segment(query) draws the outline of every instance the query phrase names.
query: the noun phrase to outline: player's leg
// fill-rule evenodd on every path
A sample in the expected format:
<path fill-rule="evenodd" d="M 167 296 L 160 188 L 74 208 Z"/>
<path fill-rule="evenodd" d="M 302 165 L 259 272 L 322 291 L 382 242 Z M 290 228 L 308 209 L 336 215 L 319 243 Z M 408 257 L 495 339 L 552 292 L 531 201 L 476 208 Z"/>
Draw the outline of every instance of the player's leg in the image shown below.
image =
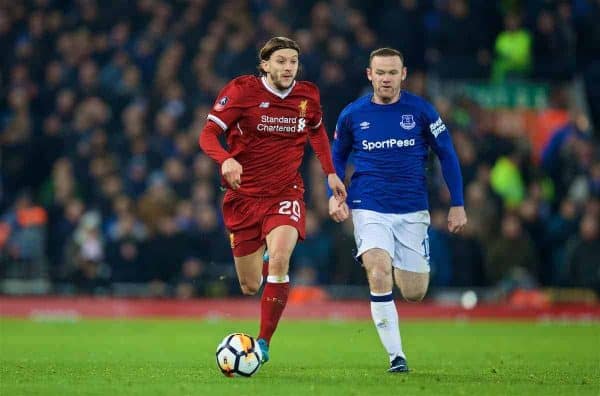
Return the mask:
<path fill-rule="evenodd" d="M 370 290 L 371 306 L 371 315 L 380 339 L 388 354 L 390 362 L 390 370 L 394 372 L 401 372 L 408 371 L 406 364 L 405 356 L 402 346 L 397 309 L 393 297 L 392 290 L 393 284 L 391 258 L 388 252 L 382 249 L 374 248 L 366 252 L 361 256 L 367 275 Z"/>
<path fill-rule="evenodd" d="M 262 349 L 264 361 L 268 360 L 268 347 L 286 305 L 289 293 L 289 261 L 297 241 L 305 238 L 305 206 L 302 196 L 303 192 L 294 187 L 289 194 L 263 203 L 267 208 L 265 217 L 262 226 L 262 235 L 267 244 L 268 258 L 268 274 L 261 298 L 261 322 L 258 342 Z"/>
<path fill-rule="evenodd" d="M 246 295 L 253 295 L 257 293 L 260 288 L 262 280 L 262 271 L 263 255 L 266 247 L 263 245 L 257 249 L 257 250 L 250 254 L 238 257 L 234 256 L 235 267 L 242 293 Z"/>
<path fill-rule="evenodd" d="M 412 302 L 418 302 L 422 300 L 426 294 L 428 288 L 430 267 L 429 266 L 429 243 L 427 231 L 429 224 L 429 214 L 426 210 L 417 212 L 399 215 L 394 223 L 394 235 L 397 241 L 395 255 L 398 259 L 393 264 L 395 268 L 394 273 L 395 282 L 405 299 Z"/>
<path fill-rule="evenodd" d="M 235 267 L 242 292 L 247 295 L 252 295 L 257 293 L 261 285 L 262 257 L 265 251 L 265 242 L 261 234 L 264 214 L 256 199 L 242 196 L 228 189 L 223 200 L 223 218 L 229 233 L 230 243 L 234 258 Z"/>
<path fill-rule="evenodd" d="M 393 282 L 392 271 L 392 260 L 394 249 L 394 240 L 387 215 L 365 210 L 353 210 L 352 214 L 357 250 L 357 256 L 361 259 L 367 275 L 370 290 L 371 308 L 372 318 L 380 339 L 388 355 L 391 369 L 395 372 L 407 371 L 405 356 L 402 347 L 398 321 L 398 315 L 392 293 Z M 404 364 L 404 369 L 398 367 L 399 358 Z"/>
<path fill-rule="evenodd" d="M 275 228 L 269 232 L 266 238 L 268 250 L 269 276 L 284 277 L 288 275 L 289 267 L 289 262 L 299 236 L 298 230 L 294 227 L 289 225 L 282 225 Z"/>
<path fill-rule="evenodd" d="M 395 282 L 401 292 L 405 300 L 412 302 L 420 302 L 424 297 L 428 289 L 429 279 L 429 273 L 422 273 L 404 270 L 395 268 L 394 273 Z"/>
<path fill-rule="evenodd" d="M 282 225 L 273 229 L 268 233 L 266 238 L 269 255 L 269 270 L 261 300 L 261 318 L 260 329 L 258 338 L 263 350 L 263 357 L 268 361 L 268 347 L 278 324 L 287 302 L 290 287 L 288 274 L 291 255 L 298 239 L 298 233 L 297 229 L 289 225 Z"/>

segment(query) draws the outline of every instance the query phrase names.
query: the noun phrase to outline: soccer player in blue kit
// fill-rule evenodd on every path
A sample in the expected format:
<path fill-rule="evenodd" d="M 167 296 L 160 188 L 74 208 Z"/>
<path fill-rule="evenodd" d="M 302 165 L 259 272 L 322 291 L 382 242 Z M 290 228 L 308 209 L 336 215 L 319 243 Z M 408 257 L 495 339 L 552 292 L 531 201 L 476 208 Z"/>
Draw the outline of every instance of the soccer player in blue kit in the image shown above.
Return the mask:
<path fill-rule="evenodd" d="M 426 163 L 430 147 L 440 159 L 443 175 L 451 195 L 451 205 L 448 215 L 448 230 L 456 234 L 467 224 L 467 218 L 463 202 L 463 189 L 461 171 L 449 132 L 435 109 L 425 99 L 400 89 L 407 73 L 402 53 L 392 48 L 381 48 L 372 52 L 366 72 L 374 91 L 347 105 L 338 118 L 332 150 L 336 173 L 344 181 L 348 158 L 351 154 L 355 170 L 351 179 L 347 203 L 340 205 L 333 196 L 329 201 L 329 212 L 333 220 L 340 222 L 349 217 L 351 211 L 357 248 L 356 256 L 365 268 L 370 289 L 372 318 L 382 343 L 388 353 L 390 362 L 389 372 L 409 372 L 402 345 L 398 322 L 398 314 L 392 295 L 394 281 L 407 301 L 420 302 L 426 294 L 429 281 L 429 248 L 427 230 L 430 223 L 426 177 Z"/>

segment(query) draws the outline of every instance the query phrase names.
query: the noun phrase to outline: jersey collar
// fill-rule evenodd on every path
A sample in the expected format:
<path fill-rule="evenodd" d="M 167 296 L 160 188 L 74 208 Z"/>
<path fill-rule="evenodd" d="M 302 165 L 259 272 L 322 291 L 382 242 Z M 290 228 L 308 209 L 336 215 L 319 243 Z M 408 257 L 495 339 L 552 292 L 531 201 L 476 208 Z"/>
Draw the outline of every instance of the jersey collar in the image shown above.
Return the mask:
<path fill-rule="evenodd" d="M 282 92 L 275 90 L 268 85 L 270 84 L 268 84 L 265 76 L 261 76 L 261 81 L 263 85 L 268 91 L 284 100 L 289 94 L 290 94 L 296 83 L 295 79 L 292 84 L 289 88 Z"/>
<path fill-rule="evenodd" d="M 370 98 L 370 102 L 375 105 L 382 106 L 392 105 L 395 104 L 400 103 L 403 98 L 403 94 L 402 90 L 400 90 L 400 94 L 397 101 L 396 101 L 392 103 L 385 104 L 381 104 L 374 102 L 374 93 L 371 93 Z"/>

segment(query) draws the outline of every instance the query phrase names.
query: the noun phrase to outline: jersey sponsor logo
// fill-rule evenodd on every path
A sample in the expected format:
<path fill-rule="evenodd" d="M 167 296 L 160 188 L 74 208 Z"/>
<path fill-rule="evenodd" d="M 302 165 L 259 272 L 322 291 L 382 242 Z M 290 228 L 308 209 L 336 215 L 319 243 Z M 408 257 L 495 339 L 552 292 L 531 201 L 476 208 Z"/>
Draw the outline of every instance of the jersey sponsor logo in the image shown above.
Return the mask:
<path fill-rule="evenodd" d="M 299 117 L 306 117 L 307 107 L 308 103 L 308 100 L 304 99 L 306 100 L 302 100 L 298 106 L 299 110 Z"/>
<path fill-rule="evenodd" d="M 261 102 L 259 106 L 259 108 L 269 108 L 270 104 L 270 102 Z"/>
<path fill-rule="evenodd" d="M 229 100 L 227 96 L 224 96 L 215 104 L 214 109 L 217 111 L 222 111 Z"/>
<path fill-rule="evenodd" d="M 407 114 L 409 115 L 402 115 L 402 119 L 400 123 L 400 125 L 403 129 L 407 130 L 411 130 L 412 129 L 416 126 L 416 122 L 415 122 L 412 114 Z"/>
<path fill-rule="evenodd" d="M 435 122 L 430 124 L 429 126 L 431 133 L 435 136 L 433 137 L 437 138 L 439 134 L 446 130 L 446 127 L 441 118 L 438 118 Z"/>
<path fill-rule="evenodd" d="M 266 115 L 261 115 L 260 121 L 257 125 L 257 131 L 262 132 L 271 132 L 290 133 L 303 132 L 306 126 L 306 121 L 304 118 L 292 117 L 287 117 L 283 116 L 279 117 L 275 117 Z"/>
<path fill-rule="evenodd" d="M 414 138 L 410 139 L 396 139 L 393 138 L 385 140 L 372 142 L 367 140 L 362 140 L 362 149 L 369 151 L 376 149 L 387 149 L 407 147 L 411 146 L 415 146 L 416 142 Z"/>
<path fill-rule="evenodd" d="M 361 130 L 365 130 L 369 128 L 370 127 L 370 123 L 366 121 L 364 121 L 359 124 Z"/>

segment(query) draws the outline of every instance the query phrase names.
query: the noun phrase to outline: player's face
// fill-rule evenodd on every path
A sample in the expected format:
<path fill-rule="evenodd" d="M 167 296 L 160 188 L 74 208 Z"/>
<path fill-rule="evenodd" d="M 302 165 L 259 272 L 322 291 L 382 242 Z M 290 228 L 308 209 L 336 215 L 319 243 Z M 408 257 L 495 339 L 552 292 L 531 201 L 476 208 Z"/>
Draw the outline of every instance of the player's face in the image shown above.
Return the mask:
<path fill-rule="evenodd" d="M 278 90 L 284 90 L 289 88 L 292 84 L 297 75 L 299 63 L 298 56 L 298 52 L 293 49 L 286 48 L 275 51 L 267 61 L 262 61 L 262 67 L 267 75 L 267 83 Z"/>
<path fill-rule="evenodd" d="M 374 94 L 374 102 L 383 104 L 392 103 L 398 100 L 402 82 L 406 77 L 407 72 L 399 56 L 375 56 L 371 61 L 370 67 L 367 70 L 367 77 L 372 83 Z"/>

